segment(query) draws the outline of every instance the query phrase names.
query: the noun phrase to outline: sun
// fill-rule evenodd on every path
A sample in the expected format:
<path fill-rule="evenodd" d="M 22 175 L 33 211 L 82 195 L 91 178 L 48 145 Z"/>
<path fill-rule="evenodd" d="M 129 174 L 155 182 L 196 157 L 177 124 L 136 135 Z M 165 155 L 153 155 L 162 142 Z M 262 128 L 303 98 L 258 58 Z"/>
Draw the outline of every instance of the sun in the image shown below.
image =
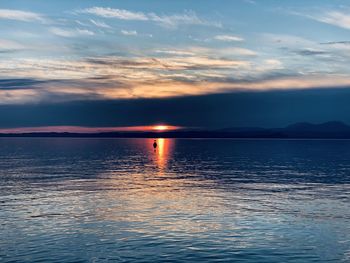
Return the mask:
<path fill-rule="evenodd" d="M 169 129 L 169 127 L 165 125 L 155 125 L 157 126 L 153 126 L 153 130 L 160 131 L 165 131 Z"/>

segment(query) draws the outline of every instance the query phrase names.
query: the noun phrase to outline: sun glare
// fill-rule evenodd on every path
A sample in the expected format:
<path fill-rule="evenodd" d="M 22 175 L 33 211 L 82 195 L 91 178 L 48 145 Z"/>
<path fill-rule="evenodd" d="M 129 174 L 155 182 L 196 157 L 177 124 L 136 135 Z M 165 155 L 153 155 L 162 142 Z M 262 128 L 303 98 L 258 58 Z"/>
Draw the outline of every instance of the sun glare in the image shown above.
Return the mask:
<path fill-rule="evenodd" d="M 160 131 L 165 131 L 169 129 L 169 127 L 165 125 L 156 125 L 158 126 L 155 126 L 154 125 L 153 130 Z"/>

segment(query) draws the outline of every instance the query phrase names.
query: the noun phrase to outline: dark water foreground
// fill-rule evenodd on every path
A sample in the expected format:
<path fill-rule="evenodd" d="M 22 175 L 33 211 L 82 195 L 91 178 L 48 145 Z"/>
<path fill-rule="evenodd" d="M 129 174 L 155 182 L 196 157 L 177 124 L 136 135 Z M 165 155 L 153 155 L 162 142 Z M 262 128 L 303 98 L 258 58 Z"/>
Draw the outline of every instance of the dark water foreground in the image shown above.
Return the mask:
<path fill-rule="evenodd" d="M 0 262 L 211 262 L 215 261 L 244 262 L 350 262 L 350 141 L 294 140 L 186 140 L 158 139 L 158 150 L 154 153 L 151 139 L 47 139 L 5 138 L 0 140 Z"/>

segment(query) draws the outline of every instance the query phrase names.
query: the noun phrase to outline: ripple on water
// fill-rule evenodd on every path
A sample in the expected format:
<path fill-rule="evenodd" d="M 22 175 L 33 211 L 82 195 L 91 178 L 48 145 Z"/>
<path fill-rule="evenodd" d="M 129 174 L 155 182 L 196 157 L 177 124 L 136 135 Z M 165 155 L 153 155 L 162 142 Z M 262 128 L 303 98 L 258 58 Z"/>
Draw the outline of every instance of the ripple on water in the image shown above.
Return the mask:
<path fill-rule="evenodd" d="M 128 262 L 192 261 L 267 262 L 350 262 L 350 256 L 350 175 L 348 162 L 350 155 L 350 141 L 246 141 L 224 140 L 162 140 L 162 149 L 154 152 L 151 146 L 153 139 L 0 139 L 0 250 L 0 262 L 103 262 L 107 261 Z"/>

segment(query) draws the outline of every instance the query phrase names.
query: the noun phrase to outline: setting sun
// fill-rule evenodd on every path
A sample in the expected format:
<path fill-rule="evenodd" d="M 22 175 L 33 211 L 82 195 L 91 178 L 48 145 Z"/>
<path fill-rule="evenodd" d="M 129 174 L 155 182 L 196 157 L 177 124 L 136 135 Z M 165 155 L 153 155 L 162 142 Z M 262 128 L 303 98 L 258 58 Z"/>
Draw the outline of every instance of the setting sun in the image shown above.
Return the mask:
<path fill-rule="evenodd" d="M 153 130 L 160 131 L 164 131 L 169 130 L 169 127 L 165 125 L 156 125 L 158 126 L 154 126 L 153 129 Z"/>

